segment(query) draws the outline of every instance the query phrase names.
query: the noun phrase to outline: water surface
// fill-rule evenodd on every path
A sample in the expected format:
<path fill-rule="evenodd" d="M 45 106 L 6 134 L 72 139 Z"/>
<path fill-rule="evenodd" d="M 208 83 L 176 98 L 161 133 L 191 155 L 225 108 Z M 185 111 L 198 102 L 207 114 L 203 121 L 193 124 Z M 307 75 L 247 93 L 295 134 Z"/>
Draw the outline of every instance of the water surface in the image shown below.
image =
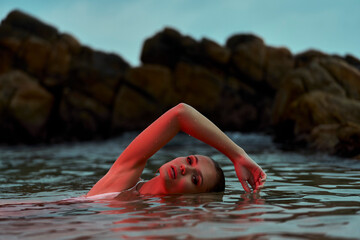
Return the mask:
<path fill-rule="evenodd" d="M 227 158 L 213 149 L 185 135 L 178 136 L 149 160 L 142 177 L 149 180 L 162 163 L 178 156 L 193 154 L 209 155 L 220 163 L 226 175 L 226 191 L 222 194 L 199 194 L 161 197 L 139 196 L 125 196 L 118 200 L 96 201 L 63 201 L 67 199 L 84 195 L 99 178 L 103 176 L 117 157 L 135 136 L 132 132 L 119 138 L 98 142 L 70 143 L 47 146 L 0 146 L 0 239 L 166 239 L 355 239 L 360 239 L 360 161 L 339 158 L 304 151 L 290 152 L 277 149 L 269 137 L 260 135 L 248 135 L 230 132 L 230 137 L 247 151 L 251 157 L 261 165 L 268 175 L 266 186 L 260 194 L 246 194 L 238 181 L 231 163 Z"/>

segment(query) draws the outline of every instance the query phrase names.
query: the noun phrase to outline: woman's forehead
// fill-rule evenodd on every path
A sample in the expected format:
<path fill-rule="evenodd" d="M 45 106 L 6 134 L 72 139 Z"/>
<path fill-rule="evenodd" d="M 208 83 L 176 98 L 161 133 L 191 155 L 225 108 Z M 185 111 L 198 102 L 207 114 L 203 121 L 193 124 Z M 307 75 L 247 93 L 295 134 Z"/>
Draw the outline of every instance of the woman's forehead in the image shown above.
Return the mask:
<path fill-rule="evenodd" d="M 194 155 L 197 159 L 201 161 L 205 161 L 213 164 L 213 162 L 210 157 L 203 155 Z"/>
<path fill-rule="evenodd" d="M 215 169 L 215 165 L 212 159 L 208 157 L 203 155 L 194 155 L 198 160 L 198 164 L 201 169 L 202 170 L 206 172 L 211 172 L 216 171 Z"/>

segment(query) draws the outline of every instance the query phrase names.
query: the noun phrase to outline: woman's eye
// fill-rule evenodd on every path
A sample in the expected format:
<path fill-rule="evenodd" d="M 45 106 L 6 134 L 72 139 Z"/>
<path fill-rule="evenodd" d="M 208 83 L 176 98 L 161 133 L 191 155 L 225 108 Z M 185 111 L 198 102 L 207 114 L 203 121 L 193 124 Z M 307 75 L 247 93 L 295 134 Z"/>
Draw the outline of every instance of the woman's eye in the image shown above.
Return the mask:
<path fill-rule="evenodd" d="M 192 159 L 189 157 L 187 157 L 187 160 L 190 165 L 192 164 Z"/>
<path fill-rule="evenodd" d="M 194 185 L 197 185 L 199 181 L 197 176 L 193 175 L 192 177 L 192 181 Z"/>

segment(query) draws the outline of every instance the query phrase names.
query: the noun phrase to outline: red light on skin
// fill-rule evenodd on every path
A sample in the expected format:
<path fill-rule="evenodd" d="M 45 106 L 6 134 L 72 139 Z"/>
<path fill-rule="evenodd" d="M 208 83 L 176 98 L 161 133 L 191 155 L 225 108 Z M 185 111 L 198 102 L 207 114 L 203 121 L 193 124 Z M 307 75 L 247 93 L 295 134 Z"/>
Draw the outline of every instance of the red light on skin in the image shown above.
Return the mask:
<path fill-rule="evenodd" d="M 167 173 L 168 171 L 168 175 L 169 179 L 173 179 L 171 167 L 169 167 Z"/>
<path fill-rule="evenodd" d="M 254 191 L 259 191 L 263 186 L 266 180 L 266 174 L 246 153 L 243 149 L 236 144 L 209 120 L 195 109 L 184 103 L 180 103 L 162 115 L 135 138 L 125 150 L 121 154 L 104 177 L 99 180 L 87 194 L 87 196 L 91 196 L 104 193 L 119 192 L 130 188 L 136 185 L 149 158 L 170 141 L 175 135 L 181 131 L 217 149 L 231 160 L 234 165 L 237 177 L 242 185 L 246 192 L 251 192 L 248 182 Z M 192 155 L 189 158 L 189 167 L 186 163 L 186 158 L 182 157 L 173 160 L 175 165 L 171 167 L 165 163 L 160 169 L 160 174 L 143 184 L 139 190 L 141 194 L 170 194 L 206 192 L 208 188 L 204 187 L 206 184 L 211 186 L 212 181 L 216 176 L 216 171 L 212 162 L 204 156 L 199 155 L 197 156 Z M 195 176 L 200 176 L 200 184 L 197 189 L 191 181 L 192 174 L 188 178 L 187 168 L 191 169 L 191 173 L 198 172 Z M 186 168 L 180 167 L 182 162 Z M 182 176 L 177 176 L 178 170 Z"/>
<path fill-rule="evenodd" d="M 168 175 L 170 179 L 174 179 L 174 181 L 177 177 L 177 170 L 175 166 L 173 165 L 171 165 L 168 169 Z"/>
<path fill-rule="evenodd" d="M 176 166 L 173 166 L 173 164 L 171 167 L 174 177 L 175 180 L 177 177 L 177 170 Z"/>

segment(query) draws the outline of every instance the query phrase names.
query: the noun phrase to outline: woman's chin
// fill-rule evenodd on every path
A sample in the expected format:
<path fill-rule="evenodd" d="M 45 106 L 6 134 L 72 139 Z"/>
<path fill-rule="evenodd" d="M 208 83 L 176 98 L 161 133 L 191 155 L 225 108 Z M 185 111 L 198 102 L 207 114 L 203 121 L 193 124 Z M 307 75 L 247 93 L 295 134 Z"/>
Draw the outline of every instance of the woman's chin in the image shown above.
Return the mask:
<path fill-rule="evenodd" d="M 157 176 L 160 180 L 159 183 L 162 184 L 163 194 L 173 194 L 172 192 L 174 185 L 174 179 L 171 179 L 167 170 L 165 167 L 161 167 L 159 170 L 159 175 Z"/>

